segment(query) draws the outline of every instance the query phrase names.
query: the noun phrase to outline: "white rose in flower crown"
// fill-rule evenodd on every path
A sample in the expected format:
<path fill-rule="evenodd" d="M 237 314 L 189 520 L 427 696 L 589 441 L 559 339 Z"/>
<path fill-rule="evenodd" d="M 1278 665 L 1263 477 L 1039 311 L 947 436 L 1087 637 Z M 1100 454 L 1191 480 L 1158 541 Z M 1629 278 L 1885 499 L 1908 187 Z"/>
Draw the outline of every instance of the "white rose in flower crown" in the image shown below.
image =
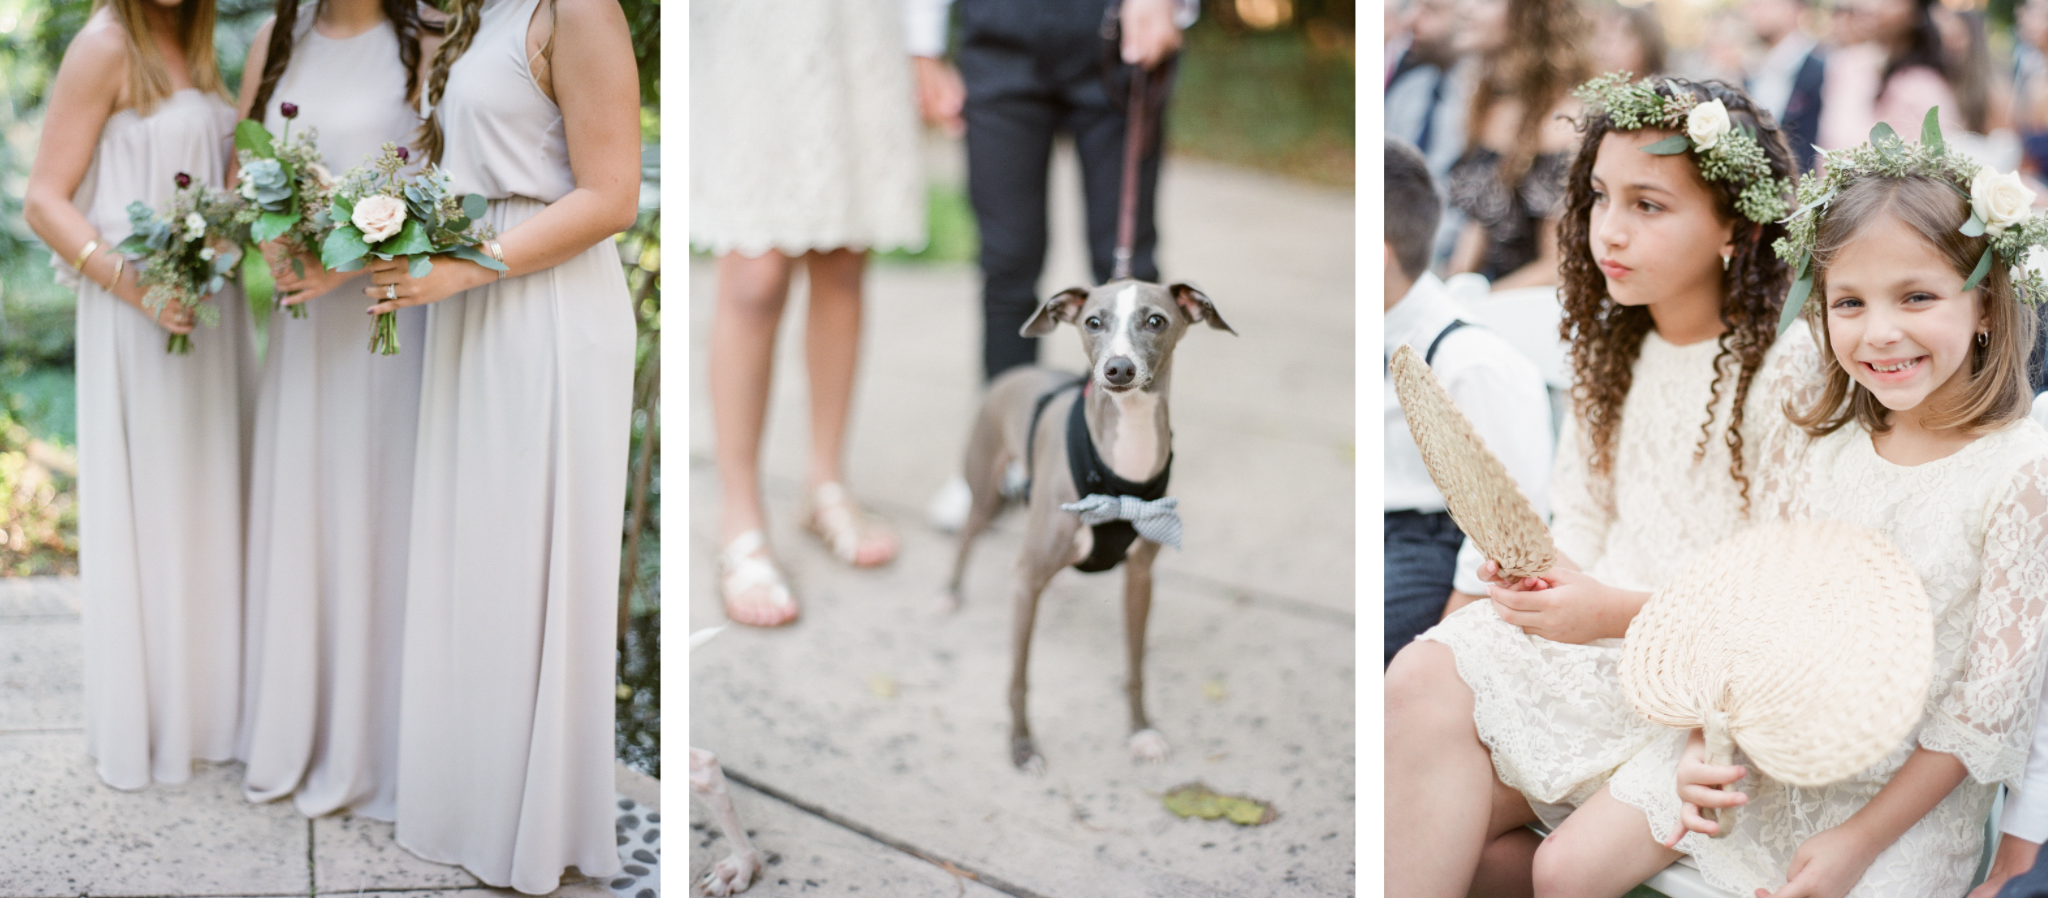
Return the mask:
<path fill-rule="evenodd" d="M 1693 107 L 1687 117 L 1687 136 L 1693 141 L 1695 151 L 1705 151 L 1714 148 L 1731 127 L 1728 111 L 1722 102 L 1717 99 Z"/>
<path fill-rule="evenodd" d="M 2011 226 L 2029 217 L 2035 194 L 2025 186 L 2018 172 L 1999 174 L 1987 167 L 1980 170 L 1971 183 L 1971 208 L 1984 223 L 1986 233 L 1994 237 L 2000 235 Z"/>
<path fill-rule="evenodd" d="M 399 232 L 406 219 L 406 208 L 404 202 L 396 198 L 379 194 L 363 199 L 354 206 L 350 221 L 361 231 L 366 242 L 374 244 Z"/>

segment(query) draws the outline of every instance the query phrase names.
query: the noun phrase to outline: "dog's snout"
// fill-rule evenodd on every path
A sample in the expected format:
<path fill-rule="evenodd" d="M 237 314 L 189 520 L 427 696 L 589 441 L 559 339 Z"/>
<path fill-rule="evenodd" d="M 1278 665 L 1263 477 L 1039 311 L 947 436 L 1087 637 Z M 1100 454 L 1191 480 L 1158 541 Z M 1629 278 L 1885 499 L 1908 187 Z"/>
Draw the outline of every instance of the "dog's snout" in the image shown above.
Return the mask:
<path fill-rule="evenodd" d="M 1136 373 L 1136 364 L 1132 359 L 1122 356 L 1117 356 L 1108 360 L 1104 367 L 1104 376 L 1109 385 L 1121 387 L 1129 385 L 1134 380 Z"/>

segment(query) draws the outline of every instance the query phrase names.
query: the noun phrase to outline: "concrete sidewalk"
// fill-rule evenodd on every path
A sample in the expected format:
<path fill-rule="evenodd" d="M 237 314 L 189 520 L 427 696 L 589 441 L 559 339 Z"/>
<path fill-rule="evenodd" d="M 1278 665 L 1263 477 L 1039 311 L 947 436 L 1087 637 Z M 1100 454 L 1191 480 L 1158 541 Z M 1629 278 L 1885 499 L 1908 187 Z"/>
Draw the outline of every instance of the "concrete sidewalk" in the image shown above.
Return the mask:
<path fill-rule="evenodd" d="M 241 764 L 203 765 L 186 784 L 123 793 L 101 784 L 85 751 L 82 715 L 82 653 L 76 578 L 0 579 L 0 898 L 72 898 L 82 896 L 299 896 L 343 893 L 401 898 L 445 893 L 470 898 L 518 894 L 484 887 L 463 869 L 422 861 L 394 843 L 391 824 L 343 814 L 308 820 L 283 800 L 255 806 L 241 796 Z M 635 807 L 621 812 L 622 856 L 645 850 L 658 861 L 659 838 L 647 843 L 646 833 L 659 824 L 658 783 L 642 774 L 620 766 L 617 789 Z M 645 875 L 567 885 L 554 894 L 579 898 L 607 898 L 615 893 L 630 898 L 656 898 L 639 890 L 658 887 L 658 862 Z"/>
<path fill-rule="evenodd" d="M 776 631 L 734 626 L 691 654 L 689 743 L 715 751 L 734 780 L 738 811 L 773 862 L 751 895 L 1287 896 L 1355 893 L 1354 211 L 1351 193 L 1177 157 L 1165 166 L 1159 213 L 1165 276 L 1199 283 L 1242 337 L 1197 327 L 1178 346 L 1173 387 L 1174 484 L 1185 524 L 1185 550 L 1160 556 L 1147 659 L 1148 711 L 1175 751 L 1164 765 L 1137 767 L 1126 754 L 1120 575 L 1059 574 L 1042 600 L 1033 648 L 1031 717 L 1049 772 L 1036 777 L 1013 770 L 1006 755 L 1010 571 L 1020 544 L 1021 514 L 1011 510 L 976 548 L 962 611 L 942 618 L 931 610 L 956 544 L 924 524 L 924 503 L 957 468 L 980 385 L 978 276 L 970 266 L 872 266 L 864 348 L 847 464 L 851 490 L 903 537 L 899 560 L 881 571 L 849 571 L 799 528 L 807 437 L 800 278 L 786 314 L 764 455 L 773 545 L 804 607 L 800 622 Z M 690 631 L 725 622 L 715 589 L 718 489 L 704 376 L 714 267 L 700 258 L 690 265 Z M 1163 791 L 1190 780 L 1273 803 L 1279 818 L 1257 828 L 1175 817 L 1160 805 Z M 1074 164 L 1063 152 L 1055 168 L 1054 253 L 1041 293 L 1085 283 Z M 690 872 L 699 879 L 726 846 L 693 802 Z M 1048 340 L 1047 364 L 1081 371 L 1079 339 L 1065 329 Z"/>

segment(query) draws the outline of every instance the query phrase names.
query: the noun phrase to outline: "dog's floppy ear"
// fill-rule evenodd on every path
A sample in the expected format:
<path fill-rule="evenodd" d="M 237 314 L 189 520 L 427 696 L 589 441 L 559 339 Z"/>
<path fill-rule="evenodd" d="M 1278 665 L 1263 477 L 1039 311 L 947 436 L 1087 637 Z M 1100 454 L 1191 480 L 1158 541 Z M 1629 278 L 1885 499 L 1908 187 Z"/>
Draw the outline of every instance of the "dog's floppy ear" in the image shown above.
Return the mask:
<path fill-rule="evenodd" d="M 1063 291 L 1046 300 L 1037 308 L 1020 329 L 1020 336 L 1037 337 L 1052 333 L 1060 323 L 1072 323 L 1089 295 L 1088 288 L 1074 287 Z"/>
<path fill-rule="evenodd" d="M 1183 314 L 1191 324 L 1206 321 L 1212 327 L 1237 335 L 1236 331 L 1221 318 L 1211 300 L 1196 287 L 1188 283 L 1175 283 L 1168 289 Z"/>

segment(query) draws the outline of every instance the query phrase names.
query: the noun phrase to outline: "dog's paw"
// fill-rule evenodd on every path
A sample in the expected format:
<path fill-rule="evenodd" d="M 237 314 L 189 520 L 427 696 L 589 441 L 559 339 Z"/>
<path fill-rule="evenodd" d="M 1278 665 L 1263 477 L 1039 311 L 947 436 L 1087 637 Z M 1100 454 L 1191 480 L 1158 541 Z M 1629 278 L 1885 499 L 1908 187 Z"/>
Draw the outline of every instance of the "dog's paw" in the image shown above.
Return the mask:
<path fill-rule="evenodd" d="M 1128 742 L 1129 749 L 1134 760 L 1147 763 L 1162 763 L 1170 754 L 1170 746 L 1161 734 L 1156 730 L 1148 728 L 1132 734 Z"/>
<path fill-rule="evenodd" d="M 759 855 L 751 851 L 736 851 L 715 864 L 702 883 L 705 893 L 712 896 L 726 896 L 745 891 L 752 883 L 761 866 Z"/>
<path fill-rule="evenodd" d="M 1043 775 L 1046 768 L 1045 761 L 1036 750 L 1033 740 L 1027 736 L 1013 737 L 1011 749 L 1012 763 L 1021 771 L 1035 775 Z"/>

